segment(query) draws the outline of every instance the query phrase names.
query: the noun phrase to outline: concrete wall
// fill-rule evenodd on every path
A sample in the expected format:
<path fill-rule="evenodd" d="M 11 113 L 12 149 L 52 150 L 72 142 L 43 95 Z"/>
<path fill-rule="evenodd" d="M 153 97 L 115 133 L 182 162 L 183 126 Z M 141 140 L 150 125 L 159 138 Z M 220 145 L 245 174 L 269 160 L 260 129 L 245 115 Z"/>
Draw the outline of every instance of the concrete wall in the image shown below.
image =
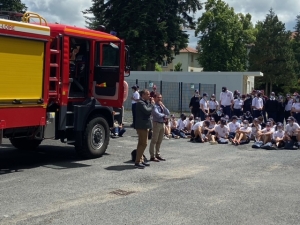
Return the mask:
<path fill-rule="evenodd" d="M 215 84 L 216 88 L 217 96 L 221 91 L 221 87 L 226 86 L 230 91 L 239 90 L 242 94 L 249 93 L 254 87 L 254 76 L 263 76 L 262 72 L 164 72 L 142 71 L 132 71 L 131 76 L 126 78 L 127 81 L 132 81 L 137 79 L 149 81 L 156 83 L 159 81 L 176 82 L 181 82 L 191 84 Z"/>

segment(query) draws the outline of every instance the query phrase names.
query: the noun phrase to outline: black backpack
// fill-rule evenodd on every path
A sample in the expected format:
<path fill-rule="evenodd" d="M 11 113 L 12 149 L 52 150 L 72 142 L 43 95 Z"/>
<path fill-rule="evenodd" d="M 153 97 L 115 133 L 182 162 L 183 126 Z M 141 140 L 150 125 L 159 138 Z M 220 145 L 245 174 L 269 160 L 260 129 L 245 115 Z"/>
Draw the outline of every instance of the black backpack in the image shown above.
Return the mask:
<path fill-rule="evenodd" d="M 135 148 L 131 153 L 131 158 L 132 156 L 131 160 L 134 162 L 135 162 L 137 153 L 137 151 Z M 144 162 L 147 162 L 148 160 L 144 154 L 143 153 Z"/>

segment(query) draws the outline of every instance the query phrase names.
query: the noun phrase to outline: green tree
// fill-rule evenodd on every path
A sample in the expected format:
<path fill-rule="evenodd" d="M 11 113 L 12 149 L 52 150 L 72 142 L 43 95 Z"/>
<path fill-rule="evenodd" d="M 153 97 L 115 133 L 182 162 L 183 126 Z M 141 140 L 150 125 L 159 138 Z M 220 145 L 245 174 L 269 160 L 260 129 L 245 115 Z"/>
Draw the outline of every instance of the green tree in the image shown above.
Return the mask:
<path fill-rule="evenodd" d="M 160 65 L 157 63 L 155 63 L 155 71 L 162 72 L 162 68 L 161 65 Z"/>
<path fill-rule="evenodd" d="M 154 1 L 128 0 L 92 0 L 92 6 L 83 12 L 86 17 L 88 27 L 93 29 L 100 24 L 104 25 L 108 31 L 114 30 L 118 33 L 118 37 L 125 39 L 126 44 L 130 45 L 131 53 L 131 61 L 133 69 L 141 69 L 142 65 L 146 65 L 146 70 L 155 70 L 155 62 L 161 63 L 165 57 L 171 63 L 174 54 L 179 54 L 180 49 L 186 47 L 188 42 L 188 36 L 185 32 L 181 30 L 182 25 L 193 27 L 195 24 L 192 17 L 188 14 L 202 8 L 199 0 L 162 0 Z M 94 16 L 88 17 L 89 13 Z"/>
<path fill-rule="evenodd" d="M 249 56 L 250 68 L 251 70 L 260 71 L 264 73 L 263 77 L 257 80 L 265 85 L 267 94 L 272 91 L 273 85 L 282 85 L 282 90 L 287 91 L 290 87 L 296 83 L 296 78 L 295 69 L 297 65 L 291 45 L 290 36 L 291 38 L 291 32 L 285 30 L 285 24 L 280 21 L 277 16 L 271 8 L 264 21 L 258 23 L 258 33 L 256 39 L 255 46 L 251 50 Z"/>
<path fill-rule="evenodd" d="M 295 58 L 297 61 L 298 65 L 295 70 L 297 75 L 298 80 L 300 80 L 300 15 L 297 15 L 296 20 L 296 24 L 294 28 L 295 30 L 292 41 L 292 47 L 294 52 Z M 299 81 L 298 82 L 299 84 Z"/>
<path fill-rule="evenodd" d="M 10 11 L 22 13 L 25 13 L 27 9 L 26 5 L 20 0 L 1 0 L 0 3 L 1 4 L 3 5 L 0 5 L 0 9 L 4 11 Z"/>
<path fill-rule="evenodd" d="M 179 62 L 174 66 L 174 71 L 182 71 L 182 64 L 183 63 Z"/>
<path fill-rule="evenodd" d="M 198 20 L 197 27 L 195 33 L 196 36 L 200 35 L 201 36 L 198 42 L 199 50 L 198 62 L 203 66 L 205 71 L 242 71 L 246 70 L 247 62 L 247 44 L 253 43 L 255 40 L 255 30 L 251 22 L 251 15 L 249 14 L 244 15 L 240 13 L 236 14 L 233 8 L 221 0 L 208 0 L 205 5 L 205 11 Z"/>

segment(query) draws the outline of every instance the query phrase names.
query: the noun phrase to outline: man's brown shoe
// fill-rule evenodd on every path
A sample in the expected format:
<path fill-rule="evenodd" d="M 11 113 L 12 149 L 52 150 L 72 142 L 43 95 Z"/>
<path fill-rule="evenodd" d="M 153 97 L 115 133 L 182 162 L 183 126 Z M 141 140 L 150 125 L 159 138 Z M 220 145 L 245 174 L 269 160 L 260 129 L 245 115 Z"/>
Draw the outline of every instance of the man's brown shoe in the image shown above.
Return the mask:
<path fill-rule="evenodd" d="M 157 156 L 156 158 L 161 161 L 165 161 L 167 160 L 161 157 L 162 156 Z"/>
<path fill-rule="evenodd" d="M 157 158 L 150 158 L 150 161 L 159 162 L 159 159 Z"/>

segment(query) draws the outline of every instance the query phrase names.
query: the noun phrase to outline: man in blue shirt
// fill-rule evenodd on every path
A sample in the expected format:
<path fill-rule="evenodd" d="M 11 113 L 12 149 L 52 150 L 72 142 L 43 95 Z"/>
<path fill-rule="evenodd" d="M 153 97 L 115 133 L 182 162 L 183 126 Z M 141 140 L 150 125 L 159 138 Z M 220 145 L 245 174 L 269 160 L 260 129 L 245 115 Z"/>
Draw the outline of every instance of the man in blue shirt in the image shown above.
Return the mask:
<path fill-rule="evenodd" d="M 161 161 L 165 161 L 165 159 L 160 156 L 160 146 L 164 136 L 165 128 L 165 121 L 170 114 L 169 110 L 166 108 L 162 102 L 162 95 L 158 93 L 157 92 L 154 96 L 154 98 L 155 104 L 152 110 L 153 124 L 153 130 L 152 128 L 153 133 L 151 141 L 149 150 L 150 154 L 150 161 L 154 161 L 157 162 Z"/>

